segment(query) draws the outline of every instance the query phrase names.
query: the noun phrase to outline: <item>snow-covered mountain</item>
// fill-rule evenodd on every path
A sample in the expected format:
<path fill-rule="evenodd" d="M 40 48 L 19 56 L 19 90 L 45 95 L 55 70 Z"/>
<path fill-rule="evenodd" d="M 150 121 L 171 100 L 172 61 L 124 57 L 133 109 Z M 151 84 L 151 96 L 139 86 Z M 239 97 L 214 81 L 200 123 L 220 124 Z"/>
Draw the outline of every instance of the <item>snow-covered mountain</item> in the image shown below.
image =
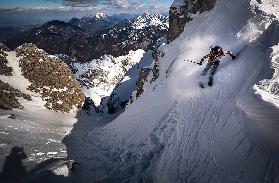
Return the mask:
<path fill-rule="evenodd" d="M 110 28 L 120 23 L 120 22 L 124 22 L 130 20 L 132 20 L 138 15 L 119 13 L 121 14 L 115 14 L 110 16 L 104 13 L 103 13 L 100 12 L 93 15 L 92 14 L 88 14 L 80 18 L 72 18 L 68 23 L 79 27 L 85 30 L 92 32 L 94 32 Z"/>
<path fill-rule="evenodd" d="M 24 32 L 13 37 L 9 37 L 5 42 L 9 48 L 13 49 L 22 44 L 31 42 L 33 43 L 50 54 L 64 54 L 72 57 L 76 57 L 80 62 L 86 62 L 94 59 L 98 59 L 106 54 L 116 57 L 127 55 L 131 50 L 135 51 L 139 49 L 147 50 L 152 48 L 156 42 L 161 37 L 166 36 L 167 32 L 167 17 L 162 16 L 155 14 L 145 14 L 135 19 L 126 19 L 127 16 L 123 15 L 107 16 L 89 16 L 79 19 L 74 19 L 68 23 L 56 20 L 48 22 L 37 28 L 35 28 L 30 31 Z M 81 22 L 85 22 L 84 26 L 80 26 Z M 87 25 L 93 27 L 92 29 L 87 27 Z M 92 30 L 96 28 L 97 30 Z"/>
<path fill-rule="evenodd" d="M 168 18 L 165 16 L 157 14 L 148 13 L 144 13 L 144 14 L 136 18 L 133 22 L 132 28 L 133 27 L 135 29 L 142 29 L 146 27 L 161 27 L 163 29 L 168 29 Z"/>
<path fill-rule="evenodd" d="M 115 25 L 120 21 L 123 19 L 119 19 L 116 17 L 111 17 L 103 13 L 96 13 L 95 15 L 89 14 L 86 15 L 79 19 L 80 18 L 72 18 L 68 23 L 79 27 L 85 30 L 92 31 L 97 31 L 111 27 Z"/>

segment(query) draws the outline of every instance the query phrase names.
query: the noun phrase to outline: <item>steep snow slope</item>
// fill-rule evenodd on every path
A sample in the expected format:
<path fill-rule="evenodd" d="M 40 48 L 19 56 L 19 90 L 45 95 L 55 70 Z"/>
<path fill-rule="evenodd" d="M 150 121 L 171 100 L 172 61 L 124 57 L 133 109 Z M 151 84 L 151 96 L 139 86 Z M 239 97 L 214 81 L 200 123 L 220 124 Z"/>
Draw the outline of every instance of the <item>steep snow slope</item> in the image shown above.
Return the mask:
<path fill-rule="evenodd" d="M 279 44 L 279 24 L 276 19 L 263 12 L 255 7 L 259 6 L 264 10 L 263 6 L 256 1 L 242 0 L 218 0 L 215 7 L 212 11 L 203 13 L 197 16 L 188 24 L 186 29 L 178 39 L 169 45 L 160 48 L 166 53 L 164 57 L 159 60 L 160 76 L 129 108 L 116 119 L 100 130 L 85 133 L 82 143 L 73 145 L 74 139 L 81 138 L 79 128 L 75 127 L 67 138 L 65 142 L 68 147 L 69 156 L 80 162 L 82 168 L 77 170 L 74 178 L 82 182 L 159 182 L 222 183 L 246 183 L 279 182 L 279 166 L 278 162 L 279 144 L 279 108 L 273 104 L 263 101 L 260 96 L 255 94 L 253 86 L 263 79 L 272 78 L 273 71 L 270 67 L 270 57 L 273 47 Z M 199 61 L 211 45 L 220 45 L 225 49 L 231 49 L 234 53 L 244 48 L 239 58 L 232 62 L 228 57 L 222 60 L 219 70 L 215 76 L 215 86 L 202 89 L 198 88 L 199 75 L 203 67 L 185 62 L 184 59 Z M 75 146 L 79 146 L 79 151 L 75 150 Z M 167 79 L 165 72 L 169 70 Z M 82 126 L 81 122 L 76 124 Z M 274 2 L 270 0 L 265 2 Z"/>

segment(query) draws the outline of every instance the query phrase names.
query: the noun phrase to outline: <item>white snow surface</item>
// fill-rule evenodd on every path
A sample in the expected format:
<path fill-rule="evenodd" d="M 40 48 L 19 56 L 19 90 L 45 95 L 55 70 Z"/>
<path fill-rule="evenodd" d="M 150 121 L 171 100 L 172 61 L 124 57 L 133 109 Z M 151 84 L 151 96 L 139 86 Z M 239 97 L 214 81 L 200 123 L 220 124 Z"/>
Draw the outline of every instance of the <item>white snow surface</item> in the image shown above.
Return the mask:
<path fill-rule="evenodd" d="M 67 140 L 69 144 L 68 149 L 69 156 L 79 162 L 82 168 L 75 172 L 75 180 L 79 182 L 143 182 L 176 183 L 188 182 L 193 183 L 258 183 L 267 182 L 274 183 L 279 182 L 279 166 L 278 162 L 279 144 L 279 109 L 276 105 L 262 100 L 260 96 L 255 94 L 254 85 L 260 86 L 261 80 L 275 77 L 268 81 L 268 85 L 277 80 L 278 76 L 270 66 L 271 59 L 277 61 L 279 26 L 279 22 L 274 18 L 259 10 L 254 10 L 256 5 L 265 10 L 264 4 L 256 4 L 248 0 L 218 0 L 215 7 L 212 11 L 203 13 L 197 16 L 187 25 L 185 30 L 180 37 L 170 44 L 160 47 L 166 53 L 159 61 L 160 76 L 154 83 L 147 87 L 141 97 L 132 103 L 126 111 L 113 121 L 96 130 L 84 130 L 84 136 L 81 136 L 82 122 L 77 122 Z M 208 52 L 211 45 L 221 45 L 224 49 L 228 49 L 235 53 L 242 50 L 237 60 L 233 61 L 227 57 L 222 60 L 218 71 L 214 77 L 214 86 L 200 89 L 197 82 L 204 79 L 199 76 L 203 67 L 183 61 L 187 59 L 198 61 Z M 267 0 L 263 3 L 279 2 L 278 1 Z M 167 79 L 165 73 L 169 70 Z M 279 66 L 273 63 L 273 67 Z M 279 94 L 273 92 L 274 96 Z"/>

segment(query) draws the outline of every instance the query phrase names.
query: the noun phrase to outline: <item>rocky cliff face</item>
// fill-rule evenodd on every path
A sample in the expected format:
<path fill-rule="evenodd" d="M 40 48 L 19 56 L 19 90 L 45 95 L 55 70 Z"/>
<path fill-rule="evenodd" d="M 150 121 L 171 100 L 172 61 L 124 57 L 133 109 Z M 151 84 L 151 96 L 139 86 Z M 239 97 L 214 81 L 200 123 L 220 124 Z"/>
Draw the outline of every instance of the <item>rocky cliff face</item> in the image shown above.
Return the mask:
<path fill-rule="evenodd" d="M 17 97 L 23 97 L 23 98 L 31 101 L 33 96 L 38 96 L 43 100 L 45 107 L 51 110 L 63 112 L 68 112 L 75 107 L 80 108 L 84 102 L 85 97 L 80 88 L 79 84 L 75 79 L 67 64 L 60 59 L 50 56 L 44 51 L 38 48 L 33 44 L 25 44 L 15 49 L 15 51 L 10 51 L 3 46 L 1 46 L 1 65 L 5 65 L 0 70 L 0 85 L 1 89 L 0 94 L 1 95 L 0 108 L 4 109 L 21 108 L 23 107 L 17 99 Z"/>
<path fill-rule="evenodd" d="M 8 47 L 7 47 L 2 43 L 0 41 L 0 75 L 11 76 L 12 74 L 12 68 L 8 66 L 7 65 L 8 62 L 6 58 L 7 54 L 4 52 L 10 51 Z"/>
<path fill-rule="evenodd" d="M 151 57 L 152 63 L 147 67 L 143 67 L 140 72 L 136 83 L 136 88 L 132 96 L 131 94 L 129 102 L 132 103 L 132 102 L 140 97 L 144 91 L 144 88 L 152 83 L 158 79 L 160 72 L 159 63 L 159 59 L 163 57 L 164 57 L 165 53 L 161 48 L 161 46 L 166 45 L 167 40 L 165 39 L 167 38 L 162 38 L 157 41 L 156 45 L 154 45 L 152 52 L 152 59 Z"/>
<path fill-rule="evenodd" d="M 184 30 L 185 24 L 190 21 L 192 20 L 191 15 L 194 14 L 201 13 L 205 11 L 208 11 L 214 8 L 215 4 L 217 0 L 174 0 L 174 1 L 170 8 L 169 13 L 169 27 L 168 38 L 168 42 L 170 42 L 177 38 Z"/>

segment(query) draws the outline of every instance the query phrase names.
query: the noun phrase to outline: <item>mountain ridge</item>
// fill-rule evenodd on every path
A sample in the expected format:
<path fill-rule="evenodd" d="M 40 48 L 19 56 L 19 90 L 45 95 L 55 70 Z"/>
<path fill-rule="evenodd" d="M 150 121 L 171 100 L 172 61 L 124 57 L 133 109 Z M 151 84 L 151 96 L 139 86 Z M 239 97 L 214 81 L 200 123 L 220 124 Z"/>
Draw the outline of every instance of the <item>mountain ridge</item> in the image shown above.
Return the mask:
<path fill-rule="evenodd" d="M 76 57 L 79 61 L 84 62 L 89 61 L 92 59 L 97 59 L 106 54 L 116 56 L 126 55 L 131 50 L 141 49 L 146 50 L 150 49 L 156 43 L 157 39 L 166 35 L 167 33 L 167 23 L 163 24 L 149 25 L 135 29 L 133 21 L 125 19 L 119 22 L 112 27 L 102 29 L 96 32 L 87 31 L 75 25 L 60 21 L 51 21 L 42 25 L 41 27 L 35 28 L 28 32 L 22 33 L 21 36 L 17 35 L 17 37 L 8 39 L 4 42 L 9 48 L 14 48 L 24 43 L 29 42 L 36 44 L 40 48 L 46 51 L 50 54 L 65 54 L 72 57 Z M 157 16 L 165 22 L 167 18 L 162 16 Z"/>

